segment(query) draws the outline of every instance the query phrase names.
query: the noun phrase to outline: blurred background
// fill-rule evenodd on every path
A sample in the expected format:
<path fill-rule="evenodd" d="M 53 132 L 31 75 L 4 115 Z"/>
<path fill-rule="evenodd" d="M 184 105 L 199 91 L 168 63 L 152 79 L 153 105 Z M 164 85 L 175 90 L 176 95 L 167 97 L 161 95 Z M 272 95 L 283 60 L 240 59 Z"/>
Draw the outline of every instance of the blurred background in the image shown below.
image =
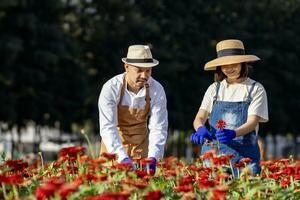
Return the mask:
<path fill-rule="evenodd" d="M 215 46 L 219 40 L 234 38 L 243 40 L 247 53 L 256 55 L 263 60 L 255 64 L 250 77 L 264 85 L 268 95 L 270 122 L 261 125 L 259 134 L 263 141 L 267 159 L 291 156 L 298 158 L 299 135 L 300 79 L 300 0 L 260 0 L 247 1 L 225 0 L 221 1 L 187 0 L 183 1 L 163 0 L 9 0 L 0 0 L 0 150 L 4 156 L 16 158 L 24 156 L 31 156 L 41 151 L 46 155 L 47 159 L 54 159 L 59 148 L 72 145 L 86 145 L 85 135 L 92 139 L 96 152 L 100 143 L 97 100 L 103 83 L 115 75 L 123 72 L 123 64 L 120 59 L 126 56 L 128 46 L 134 44 L 147 44 L 151 46 L 154 58 L 160 60 L 160 65 L 153 70 L 153 76 L 164 86 L 168 100 L 169 122 L 169 136 L 165 154 L 187 159 L 197 155 L 200 147 L 189 144 L 189 137 L 192 132 L 192 123 L 207 88 L 213 81 L 213 73 L 204 71 L 203 67 L 206 62 L 216 57 Z"/>

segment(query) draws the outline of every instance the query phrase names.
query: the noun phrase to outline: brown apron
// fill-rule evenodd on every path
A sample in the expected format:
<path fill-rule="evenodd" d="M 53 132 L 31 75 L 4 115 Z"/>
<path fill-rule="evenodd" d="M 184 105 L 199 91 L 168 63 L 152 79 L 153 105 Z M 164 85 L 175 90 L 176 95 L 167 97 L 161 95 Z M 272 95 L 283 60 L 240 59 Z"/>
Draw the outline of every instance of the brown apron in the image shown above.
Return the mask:
<path fill-rule="evenodd" d="M 130 108 L 129 106 L 121 105 L 123 98 L 126 85 L 125 82 L 125 75 L 124 77 L 123 84 L 121 89 L 120 100 L 118 104 L 118 111 L 117 109 L 118 117 L 118 123 L 117 127 L 122 144 L 125 149 L 125 151 L 130 158 L 144 158 L 148 156 L 148 147 L 149 141 L 147 124 L 148 118 L 150 111 L 150 104 L 149 85 L 147 84 L 145 85 L 146 91 L 146 95 L 145 99 L 146 103 L 144 108 L 140 109 L 134 108 Z M 102 140 L 101 145 L 100 154 L 107 151 L 107 150 Z"/>

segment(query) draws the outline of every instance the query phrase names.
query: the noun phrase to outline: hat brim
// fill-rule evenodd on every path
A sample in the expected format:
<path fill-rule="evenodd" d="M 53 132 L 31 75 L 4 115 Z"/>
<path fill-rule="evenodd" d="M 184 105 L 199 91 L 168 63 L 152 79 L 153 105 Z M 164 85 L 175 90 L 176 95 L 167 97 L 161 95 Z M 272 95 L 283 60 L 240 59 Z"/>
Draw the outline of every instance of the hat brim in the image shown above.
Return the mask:
<path fill-rule="evenodd" d="M 206 63 L 204 67 L 204 70 L 216 70 L 216 67 L 219 66 L 233 64 L 248 62 L 254 62 L 260 60 L 260 58 L 254 55 L 236 55 L 232 56 L 226 56 L 218 58 L 217 58 Z"/>
<path fill-rule="evenodd" d="M 122 62 L 127 64 L 139 67 L 142 67 L 147 68 L 157 66 L 159 63 L 159 61 L 155 59 L 153 59 L 153 62 L 149 63 L 131 63 L 126 61 L 126 58 L 122 58 L 122 60 L 121 58 Z"/>

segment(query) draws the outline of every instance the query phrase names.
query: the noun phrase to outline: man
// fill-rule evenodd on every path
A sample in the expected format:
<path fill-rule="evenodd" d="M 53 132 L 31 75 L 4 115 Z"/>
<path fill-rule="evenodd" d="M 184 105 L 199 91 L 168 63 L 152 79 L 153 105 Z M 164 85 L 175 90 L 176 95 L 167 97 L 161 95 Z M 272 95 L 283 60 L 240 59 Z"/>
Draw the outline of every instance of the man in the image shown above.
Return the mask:
<path fill-rule="evenodd" d="M 160 63 L 153 58 L 149 46 L 139 45 L 133 45 L 128 48 L 127 58 L 121 58 L 124 63 L 125 72 L 114 77 L 109 80 L 104 84 L 100 94 L 98 105 L 99 109 L 100 129 L 100 134 L 102 138 L 100 153 L 106 152 L 111 153 L 116 153 L 118 156 L 118 161 L 122 163 L 132 163 L 132 158 L 151 158 L 152 162 L 150 168 L 155 172 L 156 159 L 163 157 L 164 151 L 164 147 L 167 137 L 168 121 L 167 117 L 166 96 L 163 88 L 160 83 L 155 80 L 151 77 L 152 67 L 156 66 Z"/>

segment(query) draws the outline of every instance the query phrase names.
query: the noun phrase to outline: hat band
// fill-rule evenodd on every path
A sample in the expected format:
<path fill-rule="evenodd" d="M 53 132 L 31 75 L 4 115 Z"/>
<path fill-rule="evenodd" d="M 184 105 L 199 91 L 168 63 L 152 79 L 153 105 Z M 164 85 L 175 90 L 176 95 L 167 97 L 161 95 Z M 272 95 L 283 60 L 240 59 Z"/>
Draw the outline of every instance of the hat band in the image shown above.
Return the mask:
<path fill-rule="evenodd" d="M 245 53 L 244 49 L 237 49 L 231 48 L 233 49 L 224 49 L 217 52 L 217 57 L 231 56 L 234 55 L 245 55 Z"/>
<path fill-rule="evenodd" d="M 130 63 L 153 63 L 153 59 L 152 58 L 142 59 L 132 59 L 126 58 L 126 61 Z"/>

